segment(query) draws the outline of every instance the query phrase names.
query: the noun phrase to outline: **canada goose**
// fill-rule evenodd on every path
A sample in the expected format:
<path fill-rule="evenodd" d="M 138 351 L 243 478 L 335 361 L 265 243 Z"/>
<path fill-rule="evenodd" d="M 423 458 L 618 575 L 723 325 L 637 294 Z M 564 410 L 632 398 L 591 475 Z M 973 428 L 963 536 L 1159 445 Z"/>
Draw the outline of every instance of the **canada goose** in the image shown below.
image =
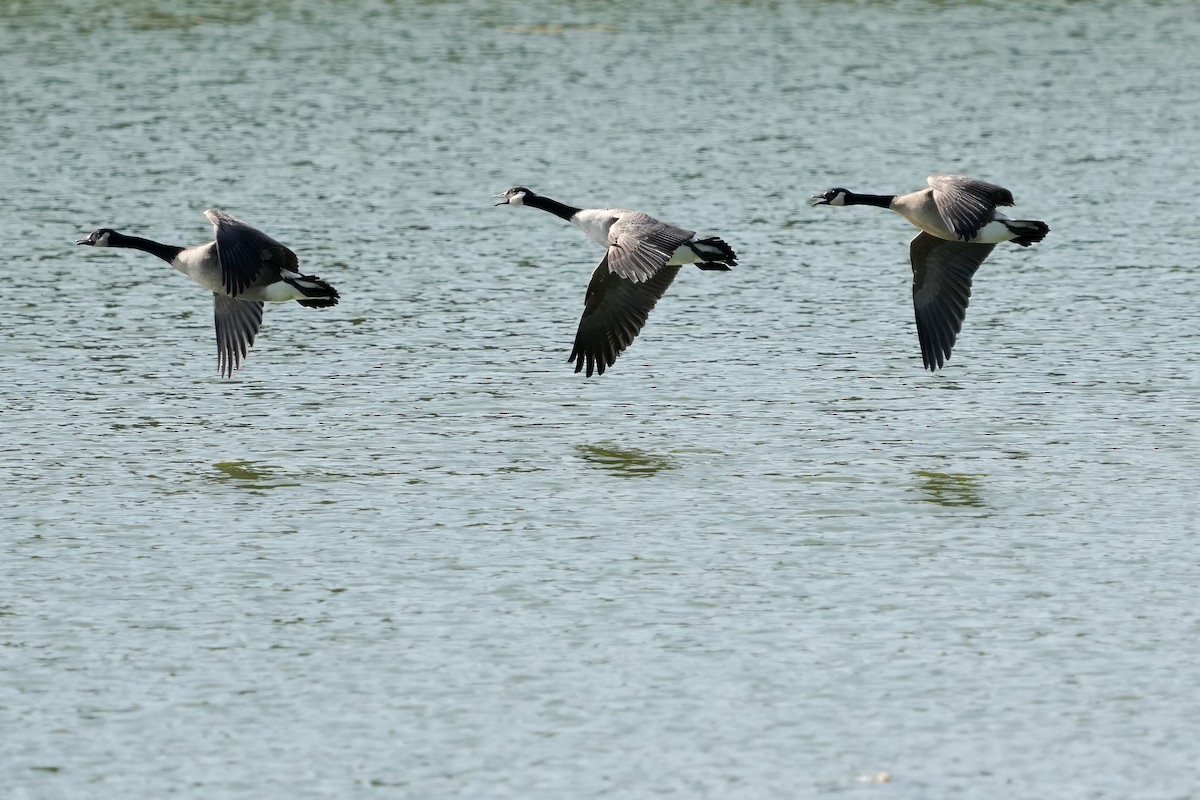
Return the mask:
<path fill-rule="evenodd" d="M 577 227 L 606 250 L 589 283 L 585 297 L 585 305 L 569 361 L 575 363 L 576 374 L 586 367 L 585 375 L 602 374 L 633 341 L 645 324 L 649 313 L 674 280 L 682 265 L 693 264 L 703 270 L 729 270 L 738 263 L 736 253 L 718 237 L 699 238 L 695 232 L 670 225 L 641 212 L 622 209 L 579 209 L 539 195 L 524 187 L 515 187 L 494 198 L 502 198 L 496 205 L 524 205 L 550 212 Z"/>
<path fill-rule="evenodd" d="M 304 306 L 322 308 L 337 305 L 339 298 L 338 290 L 316 277 L 299 274 L 297 256 L 284 245 L 237 219 L 217 209 L 208 209 L 204 213 L 214 226 L 215 241 L 187 248 L 159 243 L 148 239 L 127 236 L 108 228 L 98 229 L 75 244 L 99 247 L 121 247 L 142 250 L 163 259 L 213 294 L 219 373 L 227 378 L 240 366 L 261 325 L 263 303 L 295 300 Z"/>
<path fill-rule="evenodd" d="M 1025 248 L 1044 239 L 1050 229 L 1043 221 L 1012 219 L 997 211 L 997 206 L 1011 206 L 1015 203 L 1011 192 L 1003 187 L 962 176 L 934 175 L 927 178 L 929 188 L 902 195 L 875 195 L 857 194 L 842 188 L 834 188 L 811 198 L 811 205 L 868 205 L 891 209 L 922 231 L 910 243 L 915 315 L 924 366 L 931 371 L 943 366 L 948 359 L 962 324 L 969 301 L 972 277 L 997 244 L 1008 240 Z"/>

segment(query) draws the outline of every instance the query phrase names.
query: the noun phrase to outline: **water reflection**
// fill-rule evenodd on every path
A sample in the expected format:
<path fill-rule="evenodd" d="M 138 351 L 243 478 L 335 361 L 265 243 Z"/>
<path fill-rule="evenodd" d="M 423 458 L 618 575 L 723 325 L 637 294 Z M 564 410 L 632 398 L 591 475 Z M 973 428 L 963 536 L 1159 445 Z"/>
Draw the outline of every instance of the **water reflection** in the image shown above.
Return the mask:
<path fill-rule="evenodd" d="M 577 445 L 576 450 L 586 462 L 618 477 L 644 477 L 677 467 L 676 463 L 667 456 L 656 454 L 637 448 L 622 448 L 612 444 L 603 443 L 594 445 Z"/>
<path fill-rule="evenodd" d="M 192 15 L 179 15 L 157 10 L 147 10 L 144 14 L 134 18 L 131 23 L 132 29 L 144 32 L 170 28 L 186 29 L 205 24 L 209 20 L 202 16 Z"/>
<path fill-rule="evenodd" d="M 215 479 L 221 482 L 232 484 L 240 489 L 261 490 L 280 488 L 286 486 L 300 485 L 293 481 L 284 482 L 279 474 L 281 466 L 252 461 L 215 462 L 212 467 L 219 473 Z"/>
<path fill-rule="evenodd" d="M 610 25 L 594 23 L 538 23 L 536 24 L 509 24 L 497 25 L 498 29 L 504 32 L 511 33 L 558 34 L 573 32 L 594 32 L 617 33 L 619 29 Z"/>
<path fill-rule="evenodd" d="M 981 494 L 979 481 L 983 476 L 979 474 L 951 473 L 941 473 L 917 470 L 912 474 L 920 480 L 918 487 L 926 501 L 944 506 L 957 507 L 985 507 Z"/>

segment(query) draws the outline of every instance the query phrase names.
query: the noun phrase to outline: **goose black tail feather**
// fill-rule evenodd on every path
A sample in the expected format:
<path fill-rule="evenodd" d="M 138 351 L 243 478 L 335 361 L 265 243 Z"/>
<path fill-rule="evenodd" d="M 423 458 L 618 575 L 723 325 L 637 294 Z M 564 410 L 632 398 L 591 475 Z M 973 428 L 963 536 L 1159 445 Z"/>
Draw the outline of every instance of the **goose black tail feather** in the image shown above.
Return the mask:
<path fill-rule="evenodd" d="M 1011 241 L 1023 247 L 1027 247 L 1035 243 L 1042 241 L 1050 231 L 1049 226 L 1045 223 L 1040 221 L 1026 220 L 1020 220 L 1014 227 L 1014 232 L 1020 231 L 1021 235 Z"/>
<path fill-rule="evenodd" d="M 323 308 L 334 306 L 338 304 L 340 296 L 337 290 L 330 284 L 314 276 L 299 276 L 295 278 L 283 278 L 287 283 L 300 291 L 305 295 L 305 299 L 297 299 L 298 304 L 306 307 Z"/>
<path fill-rule="evenodd" d="M 701 269 L 718 269 L 727 270 L 737 265 L 738 261 L 736 253 L 728 244 L 718 237 L 710 237 L 688 243 L 695 255 L 704 260 L 696 265 Z"/>

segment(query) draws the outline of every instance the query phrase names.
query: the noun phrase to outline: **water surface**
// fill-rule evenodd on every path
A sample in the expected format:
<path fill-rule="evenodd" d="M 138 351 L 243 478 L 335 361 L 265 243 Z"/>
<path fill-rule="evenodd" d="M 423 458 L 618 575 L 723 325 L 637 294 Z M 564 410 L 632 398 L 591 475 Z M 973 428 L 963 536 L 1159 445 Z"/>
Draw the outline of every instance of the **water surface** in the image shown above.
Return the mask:
<path fill-rule="evenodd" d="M 0 3 L 0 184 L 6 188 L 6 289 L 0 296 L 0 471 L 0 783 L 11 798 L 104 797 L 607 797 L 1186 798 L 1196 791 L 1198 563 L 1195 478 L 1199 407 L 1194 225 L 1200 24 L 1191 3 L 799 3 L 281 2 L 121 2 Z M 1000 247 L 978 274 L 964 332 L 945 371 L 923 373 L 913 325 L 905 222 L 875 209 L 808 208 L 807 196 L 834 185 L 866 192 L 909 191 L 939 171 L 969 173 L 1012 188 L 1021 214 L 1048 221 L 1054 232 L 1036 248 Z M 602 379 L 583 380 L 565 363 L 597 248 L 560 221 L 531 209 L 492 208 L 488 196 L 517 183 L 579 206 L 629 205 L 730 241 L 743 259 L 734 273 L 684 272 L 633 346 Z M 100 225 L 183 245 L 205 241 L 207 206 L 221 207 L 292 245 L 305 266 L 343 291 L 338 308 L 271 307 L 250 358 L 231 382 L 217 378 L 209 299 L 147 255 L 73 248 L 71 242 Z"/>

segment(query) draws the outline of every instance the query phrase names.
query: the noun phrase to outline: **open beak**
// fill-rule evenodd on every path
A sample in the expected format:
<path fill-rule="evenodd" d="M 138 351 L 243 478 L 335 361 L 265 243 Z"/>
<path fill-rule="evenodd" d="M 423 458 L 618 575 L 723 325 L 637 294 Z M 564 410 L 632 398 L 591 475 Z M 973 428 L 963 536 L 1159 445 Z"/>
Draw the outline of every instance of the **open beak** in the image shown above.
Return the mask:
<path fill-rule="evenodd" d="M 823 195 L 815 195 L 811 196 L 809 202 L 810 206 L 814 206 L 828 203 Z"/>
<path fill-rule="evenodd" d="M 492 196 L 493 199 L 500 198 L 502 202 L 495 203 L 494 206 L 509 204 L 509 200 L 505 194 L 498 194 Z"/>

